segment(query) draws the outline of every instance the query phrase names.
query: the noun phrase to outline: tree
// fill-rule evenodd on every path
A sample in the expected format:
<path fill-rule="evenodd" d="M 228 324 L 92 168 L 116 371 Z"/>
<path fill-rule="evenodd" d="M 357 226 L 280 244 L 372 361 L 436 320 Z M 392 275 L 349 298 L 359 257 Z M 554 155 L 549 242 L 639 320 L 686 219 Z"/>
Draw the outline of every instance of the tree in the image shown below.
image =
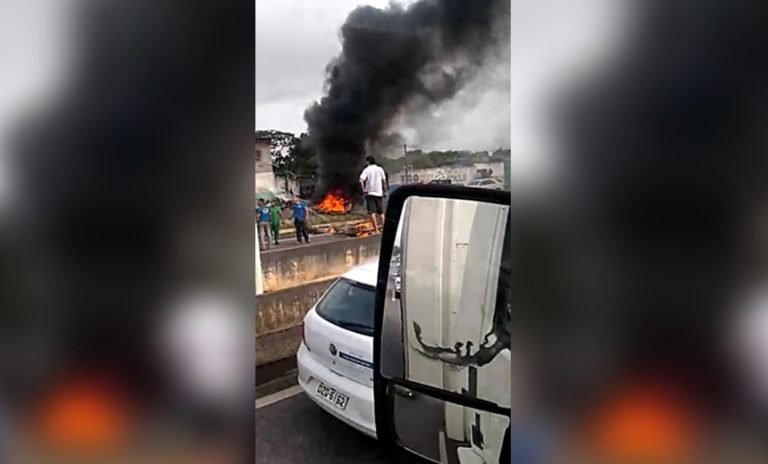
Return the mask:
<path fill-rule="evenodd" d="M 301 177 L 316 177 L 318 164 L 316 151 L 312 142 L 308 134 L 303 132 L 292 147 L 289 156 L 291 171 Z"/>
<path fill-rule="evenodd" d="M 316 153 L 308 135 L 304 133 L 297 137 L 295 134 L 274 130 L 265 130 L 263 131 L 257 131 L 257 135 L 268 137 L 272 140 L 271 148 L 271 152 L 274 171 L 278 175 L 290 177 L 315 177 L 317 166 Z"/>
<path fill-rule="evenodd" d="M 295 135 L 291 133 L 274 130 L 260 130 L 255 132 L 257 136 L 271 139 L 271 153 L 273 164 L 287 155 L 291 147 L 295 144 L 297 139 Z"/>

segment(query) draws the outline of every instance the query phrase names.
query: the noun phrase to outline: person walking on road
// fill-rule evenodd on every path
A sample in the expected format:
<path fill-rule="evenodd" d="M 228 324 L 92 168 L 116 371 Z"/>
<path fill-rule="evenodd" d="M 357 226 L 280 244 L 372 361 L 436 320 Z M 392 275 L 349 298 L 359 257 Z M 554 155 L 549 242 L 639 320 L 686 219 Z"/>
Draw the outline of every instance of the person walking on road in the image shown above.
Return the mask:
<path fill-rule="evenodd" d="M 279 245 L 279 232 L 282 219 L 282 209 L 276 200 L 271 205 L 270 211 L 271 225 L 271 229 L 275 245 Z"/>
<path fill-rule="evenodd" d="M 307 203 L 298 196 L 295 196 L 292 211 L 292 219 L 293 217 L 296 231 L 297 243 L 302 244 L 302 237 L 306 244 L 310 243 L 307 227 L 307 222 L 309 212 Z"/>
<path fill-rule="evenodd" d="M 266 206 L 264 200 L 258 200 L 257 214 L 258 222 L 259 240 L 262 245 L 262 249 L 271 249 L 270 230 L 271 221 L 270 216 L 270 208 Z"/>
<path fill-rule="evenodd" d="M 384 203 L 383 198 L 388 189 L 385 172 L 381 167 L 377 165 L 374 157 L 369 155 L 366 158 L 368 165 L 362 172 L 359 179 L 362 189 L 365 195 L 366 206 L 371 218 L 375 233 L 379 234 L 384 223 Z"/>

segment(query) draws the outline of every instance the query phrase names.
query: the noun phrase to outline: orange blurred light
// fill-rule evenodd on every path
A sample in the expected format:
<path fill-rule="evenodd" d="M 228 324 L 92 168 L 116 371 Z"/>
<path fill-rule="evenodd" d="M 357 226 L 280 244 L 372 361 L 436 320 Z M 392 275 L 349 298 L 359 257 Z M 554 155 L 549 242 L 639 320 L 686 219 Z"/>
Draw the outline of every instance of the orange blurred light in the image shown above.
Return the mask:
<path fill-rule="evenodd" d="M 34 427 L 35 437 L 44 447 L 61 451 L 87 454 L 116 451 L 124 447 L 127 443 L 131 421 L 129 409 L 121 395 L 111 388 L 97 381 L 80 379 L 63 384 L 52 392 L 41 404 Z"/>
<path fill-rule="evenodd" d="M 635 386 L 620 392 L 598 410 L 589 428 L 588 443 L 591 453 L 600 459 L 610 462 L 691 462 L 697 447 L 700 430 L 692 412 L 678 397 L 663 389 L 651 386 Z"/>

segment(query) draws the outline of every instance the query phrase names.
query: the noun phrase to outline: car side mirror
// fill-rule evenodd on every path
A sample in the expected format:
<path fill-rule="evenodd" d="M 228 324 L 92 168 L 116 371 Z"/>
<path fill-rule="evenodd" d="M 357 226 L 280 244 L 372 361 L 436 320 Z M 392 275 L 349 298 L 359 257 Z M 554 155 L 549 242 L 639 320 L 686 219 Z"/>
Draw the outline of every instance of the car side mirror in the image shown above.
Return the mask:
<path fill-rule="evenodd" d="M 425 463 L 464 464 L 509 462 L 511 383 L 510 327 L 511 322 L 510 273 L 510 192 L 433 184 L 401 186 L 389 199 L 380 255 L 375 310 L 374 363 L 374 391 L 377 433 L 384 445 L 404 449 Z"/>

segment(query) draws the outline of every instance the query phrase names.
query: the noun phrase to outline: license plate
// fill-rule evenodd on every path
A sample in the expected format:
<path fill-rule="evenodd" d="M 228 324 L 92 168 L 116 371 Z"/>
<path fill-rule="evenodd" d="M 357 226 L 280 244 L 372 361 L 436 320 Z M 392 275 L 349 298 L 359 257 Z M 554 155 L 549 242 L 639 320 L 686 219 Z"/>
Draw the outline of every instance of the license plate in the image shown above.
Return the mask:
<path fill-rule="evenodd" d="M 347 406 L 348 400 L 348 396 L 337 391 L 335 388 L 327 386 L 321 382 L 317 388 L 317 394 L 337 407 L 343 411 Z"/>

